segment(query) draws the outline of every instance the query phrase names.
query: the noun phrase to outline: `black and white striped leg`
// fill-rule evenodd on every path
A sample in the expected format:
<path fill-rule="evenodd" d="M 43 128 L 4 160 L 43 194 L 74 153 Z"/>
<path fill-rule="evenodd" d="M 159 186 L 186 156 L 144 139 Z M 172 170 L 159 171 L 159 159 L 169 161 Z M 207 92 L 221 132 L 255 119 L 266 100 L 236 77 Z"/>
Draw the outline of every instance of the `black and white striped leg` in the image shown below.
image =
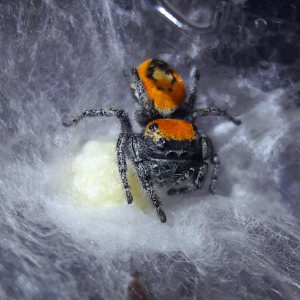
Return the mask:
<path fill-rule="evenodd" d="M 136 68 L 133 68 L 132 71 L 132 78 L 131 87 L 133 91 L 133 94 L 136 100 L 141 106 L 146 108 L 146 109 L 150 108 L 148 107 L 149 103 L 149 99 L 143 83 L 139 76 L 138 72 Z"/>
<path fill-rule="evenodd" d="M 203 165 L 199 168 L 198 173 L 194 182 L 194 187 L 195 185 L 196 189 L 201 189 L 206 176 L 208 171 L 208 164 L 207 162 L 203 162 Z"/>
<path fill-rule="evenodd" d="M 122 183 L 126 194 L 126 199 L 128 204 L 131 204 L 133 200 L 132 194 L 131 192 L 131 188 L 128 181 L 127 172 L 127 166 L 126 157 L 127 149 L 128 137 L 126 133 L 121 133 L 119 136 L 117 143 L 116 149 L 117 153 L 117 157 L 118 167 L 121 178 Z"/>
<path fill-rule="evenodd" d="M 63 122 L 64 127 L 65 126 L 70 126 L 73 124 L 77 124 L 78 122 L 79 121 L 85 117 L 97 117 L 102 116 L 109 117 L 113 116 L 117 117 L 120 121 L 121 122 L 122 132 L 130 133 L 132 132 L 132 128 L 130 120 L 128 116 L 123 110 L 108 108 L 109 109 L 101 108 L 100 109 L 90 110 L 85 110 L 83 113 L 69 121 Z"/>
<path fill-rule="evenodd" d="M 215 194 L 215 189 L 217 181 L 218 171 L 219 173 L 219 167 L 220 163 L 219 162 L 218 155 L 215 153 L 213 153 L 211 157 L 211 162 L 214 167 L 212 176 L 211 183 L 209 189 L 209 190 L 211 194 Z"/>
<path fill-rule="evenodd" d="M 211 107 L 213 108 L 204 108 L 198 109 L 191 114 L 187 119 L 188 122 L 193 123 L 197 117 L 212 115 L 219 116 L 225 116 L 225 117 L 236 125 L 240 125 L 241 123 L 241 121 L 233 118 L 233 117 L 229 115 L 226 111 L 216 107 Z"/>
<path fill-rule="evenodd" d="M 211 143 L 210 139 L 206 137 L 202 132 L 201 135 L 201 143 L 202 153 L 202 157 L 203 161 L 207 160 L 209 158 L 211 151 L 212 146 Z"/>
<path fill-rule="evenodd" d="M 161 221 L 161 222 L 165 223 L 166 221 L 166 216 L 163 210 L 162 211 L 162 206 L 160 201 L 154 190 L 150 175 L 144 163 L 143 159 L 140 154 L 140 147 L 141 147 L 136 137 L 132 137 L 130 140 L 130 146 L 133 158 L 132 161 L 140 181 L 141 181 L 143 188 L 146 192 L 147 195 L 152 202 L 154 206 Z"/>
<path fill-rule="evenodd" d="M 190 81 L 190 94 L 188 98 L 184 104 L 184 109 L 187 113 L 191 111 L 193 108 L 197 94 L 197 85 L 200 78 L 200 74 L 196 68 L 193 68 L 191 72 Z"/>

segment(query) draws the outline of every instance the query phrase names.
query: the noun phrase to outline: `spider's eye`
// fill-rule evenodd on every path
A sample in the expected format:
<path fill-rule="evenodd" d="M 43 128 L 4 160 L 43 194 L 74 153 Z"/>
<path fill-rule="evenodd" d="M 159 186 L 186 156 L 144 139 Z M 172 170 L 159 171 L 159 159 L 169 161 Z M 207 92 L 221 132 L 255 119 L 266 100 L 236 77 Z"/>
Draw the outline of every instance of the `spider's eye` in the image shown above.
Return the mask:
<path fill-rule="evenodd" d="M 160 144 L 163 145 L 166 143 L 166 139 L 162 138 L 160 138 L 159 141 Z"/>
<path fill-rule="evenodd" d="M 181 159 L 185 159 L 189 158 L 189 153 L 188 152 L 184 152 L 180 154 L 179 157 Z"/>
<path fill-rule="evenodd" d="M 161 137 L 158 141 L 157 145 L 159 150 L 162 151 L 164 151 L 165 150 L 164 145 L 166 141 L 166 140 L 162 138 Z"/>
<path fill-rule="evenodd" d="M 157 131 L 158 127 L 159 127 L 157 123 L 153 123 L 153 124 L 149 126 L 149 130 L 152 132 L 153 132 Z"/>
<path fill-rule="evenodd" d="M 178 157 L 177 153 L 173 151 L 170 151 L 166 154 L 167 158 L 172 159 L 177 159 Z"/>

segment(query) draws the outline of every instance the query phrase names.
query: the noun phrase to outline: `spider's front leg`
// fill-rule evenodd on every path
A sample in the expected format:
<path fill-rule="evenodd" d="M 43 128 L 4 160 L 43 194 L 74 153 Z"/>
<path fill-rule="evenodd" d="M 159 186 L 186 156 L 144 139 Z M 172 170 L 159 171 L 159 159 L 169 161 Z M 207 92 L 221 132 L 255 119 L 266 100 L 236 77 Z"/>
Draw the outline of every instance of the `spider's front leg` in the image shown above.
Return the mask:
<path fill-rule="evenodd" d="M 117 152 L 117 159 L 119 171 L 124 190 L 125 190 L 127 203 L 130 204 L 132 203 L 133 199 L 131 191 L 131 188 L 128 181 L 127 172 L 127 167 L 126 156 L 128 145 L 128 135 L 125 133 L 121 133 L 118 139 L 116 148 Z"/>
<path fill-rule="evenodd" d="M 163 210 L 162 211 L 162 206 L 160 201 L 154 190 L 153 185 L 149 171 L 145 163 L 143 155 L 143 150 L 144 145 L 142 145 L 143 142 L 136 137 L 138 136 L 132 136 L 129 140 L 129 147 L 131 154 L 131 159 L 134 166 L 137 174 L 142 184 L 143 188 L 152 202 L 162 223 L 166 223 L 166 216 Z"/>
<path fill-rule="evenodd" d="M 216 107 L 212 107 L 210 108 L 202 108 L 198 109 L 191 113 L 191 114 L 187 119 L 188 122 L 193 123 L 197 117 L 212 115 L 217 116 L 223 116 L 227 118 L 228 120 L 232 122 L 236 125 L 240 125 L 241 123 L 241 121 L 236 119 L 229 115 L 226 111 Z"/>
<path fill-rule="evenodd" d="M 73 125 L 71 124 L 76 124 L 82 119 L 85 117 L 92 117 L 96 116 L 97 117 L 102 116 L 109 117 L 113 116 L 117 117 L 120 121 L 121 122 L 122 132 L 130 133 L 132 132 L 132 128 L 130 120 L 128 116 L 123 110 L 108 108 L 109 109 L 101 108 L 100 109 L 90 110 L 85 110 L 83 113 L 69 121 L 63 122 L 63 125 L 67 127 Z"/>

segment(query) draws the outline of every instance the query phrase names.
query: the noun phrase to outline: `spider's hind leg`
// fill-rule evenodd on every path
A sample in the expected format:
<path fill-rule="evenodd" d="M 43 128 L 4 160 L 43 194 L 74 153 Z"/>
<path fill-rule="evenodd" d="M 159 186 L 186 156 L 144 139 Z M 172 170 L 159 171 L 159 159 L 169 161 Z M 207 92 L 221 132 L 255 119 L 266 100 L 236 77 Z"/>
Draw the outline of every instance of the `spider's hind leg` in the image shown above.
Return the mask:
<path fill-rule="evenodd" d="M 153 102 L 149 100 L 149 98 L 144 86 L 144 85 L 140 77 L 136 68 L 132 68 L 131 90 L 132 88 L 134 98 L 136 101 L 141 107 L 141 109 L 136 111 L 135 113 L 136 119 L 139 124 L 143 126 L 147 124 L 151 121 L 158 117 L 158 113 L 157 112 L 154 108 L 153 106 Z"/>
<path fill-rule="evenodd" d="M 189 96 L 185 102 L 183 106 L 183 111 L 184 109 L 185 114 L 189 114 L 190 112 L 193 108 L 197 94 L 197 85 L 200 78 L 200 74 L 198 70 L 195 68 L 193 68 L 191 72 L 190 79 L 190 92 Z"/>
<path fill-rule="evenodd" d="M 132 89 L 135 100 L 143 107 L 147 107 L 148 103 L 149 103 L 149 99 L 143 83 L 140 77 L 136 68 L 133 68 L 132 70 L 131 89 Z"/>

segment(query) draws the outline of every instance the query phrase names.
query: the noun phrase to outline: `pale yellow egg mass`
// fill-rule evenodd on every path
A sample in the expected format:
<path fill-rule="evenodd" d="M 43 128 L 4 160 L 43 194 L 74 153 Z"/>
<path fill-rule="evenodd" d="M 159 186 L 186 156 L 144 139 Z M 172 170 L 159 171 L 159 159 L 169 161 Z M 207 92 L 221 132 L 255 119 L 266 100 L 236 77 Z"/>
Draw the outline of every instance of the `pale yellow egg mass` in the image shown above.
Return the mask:
<path fill-rule="evenodd" d="M 71 186 L 73 197 L 75 204 L 92 209 L 106 208 L 126 203 L 125 193 L 121 181 L 117 164 L 116 145 L 116 141 L 89 141 L 84 147 L 81 153 L 77 155 L 71 163 L 71 169 L 73 176 Z M 130 162 L 128 160 L 128 177 L 130 185 L 132 188 L 133 202 L 132 204 L 144 211 L 148 205 L 148 200 L 133 170 Z"/>

